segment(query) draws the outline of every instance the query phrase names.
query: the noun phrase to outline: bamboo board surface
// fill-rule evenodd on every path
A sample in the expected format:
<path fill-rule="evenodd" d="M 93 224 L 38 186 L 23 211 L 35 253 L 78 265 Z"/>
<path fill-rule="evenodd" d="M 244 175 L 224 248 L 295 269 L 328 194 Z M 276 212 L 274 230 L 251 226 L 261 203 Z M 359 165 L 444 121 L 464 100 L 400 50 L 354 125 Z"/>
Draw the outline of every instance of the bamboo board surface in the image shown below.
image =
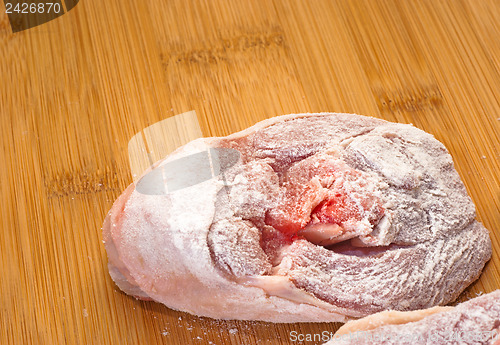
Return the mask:
<path fill-rule="evenodd" d="M 493 258 L 478 281 L 462 295 L 462 299 L 500 288 L 500 138 L 500 4 L 497 0 L 469 1 L 400 0 L 230 1 L 165 1 L 81 0 L 77 7 L 60 18 L 27 31 L 12 34 L 5 14 L 0 14 L 0 227 L 0 344 L 315 344 L 319 341 L 294 342 L 289 333 L 316 334 L 336 331 L 338 324 L 294 324 L 278 325 L 261 322 L 216 321 L 170 310 L 160 304 L 138 301 L 119 292 L 109 277 L 100 228 L 105 215 L 118 195 L 132 180 L 127 151 L 129 140 L 144 128 L 179 113 L 195 109 L 203 136 L 227 135 L 269 117 L 288 113 L 329 111 L 358 113 L 411 124 L 433 134 L 447 146 L 455 161 L 456 167 L 477 207 L 478 218 L 490 230 L 494 248 Z"/>

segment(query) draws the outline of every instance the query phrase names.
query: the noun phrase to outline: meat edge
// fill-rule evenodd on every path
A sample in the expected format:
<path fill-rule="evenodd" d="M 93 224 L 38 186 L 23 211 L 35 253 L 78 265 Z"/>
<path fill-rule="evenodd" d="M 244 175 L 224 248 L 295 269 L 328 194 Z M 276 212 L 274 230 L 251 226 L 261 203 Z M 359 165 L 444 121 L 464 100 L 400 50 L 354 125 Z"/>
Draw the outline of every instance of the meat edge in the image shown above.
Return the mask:
<path fill-rule="evenodd" d="M 401 312 L 403 311 L 392 311 L 394 310 L 385 311 L 373 314 L 357 320 L 353 320 L 348 322 L 338 329 L 335 335 L 338 336 L 345 335 L 351 333 L 366 331 L 371 330 L 386 325 L 396 325 L 409 323 L 418 321 L 430 315 L 452 310 L 455 307 L 445 306 L 438 306 L 421 310 Z"/>

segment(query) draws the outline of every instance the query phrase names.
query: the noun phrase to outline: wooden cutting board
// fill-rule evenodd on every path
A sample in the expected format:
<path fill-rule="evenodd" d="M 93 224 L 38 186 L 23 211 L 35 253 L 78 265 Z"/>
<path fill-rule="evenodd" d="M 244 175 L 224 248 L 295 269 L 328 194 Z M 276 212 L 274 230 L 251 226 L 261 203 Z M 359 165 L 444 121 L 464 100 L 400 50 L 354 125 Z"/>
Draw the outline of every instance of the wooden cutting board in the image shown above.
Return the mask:
<path fill-rule="evenodd" d="M 445 1 L 349 0 L 161 1 L 81 0 L 74 10 L 57 19 L 27 31 L 12 34 L 6 15 L 0 13 L 0 227 L 0 344 L 320 344 L 339 324 L 272 324 L 261 322 L 216 321 L 170 310 L 160 304 L 138 301 L 121 293 L 109 278 L 100 227 L 114 200 L 132 180 L 127 151 L 129 140 L 144 128 L 177 114 L 195 109 L 203 136 L 226 135 L 269 117 L 288 113 L 329 111 L 358 113 L 411 124 L 437 136 L 448 148 L 477 208 L 478 218 L 490 230 L 494 248 L 493 258 L 478 281 L 460 297 L 464 299 L 500 288 L 500 158 L 500 3 L 496 0 Z M 317 341 L 297 341 L 308 334 Z"/>

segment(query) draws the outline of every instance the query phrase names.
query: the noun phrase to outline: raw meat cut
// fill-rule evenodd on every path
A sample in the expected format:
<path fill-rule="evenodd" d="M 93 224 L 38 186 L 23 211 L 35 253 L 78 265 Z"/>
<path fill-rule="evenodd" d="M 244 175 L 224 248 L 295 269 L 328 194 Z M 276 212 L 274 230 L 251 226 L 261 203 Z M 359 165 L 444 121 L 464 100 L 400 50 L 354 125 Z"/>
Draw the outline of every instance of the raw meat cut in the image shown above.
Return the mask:
<path fill-rule="evenodd" d="M 368 344 L 372 345 L 393 344 L 397 345 L 412 344 L 429 344 L 466 345 L 473 344 L 496 345 L 500 343 L 500 289 L 489 294 L 480 296 L 454 307 L 435 307 L 423 310 L 404 312 L 386 311 L 371 315 L 359 320 L 351 321 L 342 326 L 326 345 Z"/>
<path fill-rule="evenodd" d="M 392 123 L 374 118 L 350 114 L 325 113 L 286 115 L 263 121 L 248 129 L 226 137 L 197 139 L 180 148 L 160 162 L 139 181 L 141 188 L 131 185 L 116 201 L 102 226 L 111 277 L 122 290 L 138 298 L 155 300 L 175 309 L 213 318 L 262 320 L 276 322 L 306 322 L 345 321 L 385 310 L 415 310 L 451 302 L 478 277 L 491 255 L 491 244 L 487 230 L 475 220 L 475 208 L 462 183 L 444 146 L 432 136 L 410 125 Z M 183 187 L 162 185 L 162 176 L 169 175 L 168 181 L 173 181 L 172 168 L 189 160 L 189 175 L 184 165 L 179 167 Z M 214 178 L 206 178 L 209 167 Z"/>

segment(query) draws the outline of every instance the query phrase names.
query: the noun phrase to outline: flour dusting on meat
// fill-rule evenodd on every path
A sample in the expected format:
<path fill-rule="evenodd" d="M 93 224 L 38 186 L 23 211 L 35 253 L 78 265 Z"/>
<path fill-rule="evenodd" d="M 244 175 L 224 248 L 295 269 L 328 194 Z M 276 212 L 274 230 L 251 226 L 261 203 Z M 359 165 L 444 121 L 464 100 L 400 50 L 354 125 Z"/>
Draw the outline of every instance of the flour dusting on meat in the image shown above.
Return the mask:
<path fill-rule="evenodd" d="M 460 345 L 498 345 L 500 341 L 500 289 L 488 294 L 480 296 L 454 307 L 441 307 L 425 310 L 398 313 L 392 312 L 379 313 L 360 320 L 350 322 L 340 328 L 331 341 L 323 345 L 392 345 L 435 344 Z"/>
<path fill-rule="evenodd" d="M 153 196 L 140 194 L 132 187 L 116 202 L 103 227 L 113 278 L 122 289 L 141 298 L 152 298 L 172 308 L 216 318 L 258 319 L 279 322 L 314 321 L 344 321 L 388 309 L 412 310 L 445 304 L 453 300 L 478 277 L 491 254 L 491 245 L 487 230 L 475 220 L 475 209 L 445 147 L 430 135 L 409 125 L 391 123 L 378 119 L 349 114 L 301 114 L 274 118 L 227 137 L 198 139 L 175 152 L 160 164 L 210 147 L 237 150 L 240 154 L 238 162 L 213 179 L 167 195 Z"/>
<path fill-rule="evenodd" d="M 281 263 L 274 265 L 273 274 L 287 277 L 298 287 L 329 303 L 350 310 L 350 315 L 356 317 L 387 309 L 410 310 L 446 303 L 452 300 L 477 277 L 489 254 L 489 240 L 485 231 L 474 219 L 475 210 L 445 148 L 430 135 L 408 125 L 370 122 L 353 130 L 349 117 L 335 116 L 318 116 L 279 123 L 234 140 L 221 140 L 220 145 L 238 150 L 242 153 L 242 164 L 228 174 L 232 185 L 227 201 L 217 209 L 224 213 L 231 210 L 225 219 L 228 224 L 251 224 L 238 227 L 250 232 L 261 231 L 265 225 L 272 226 L 291 241 L 282 243 Z M 255 247 L 232 245 L 227 261 L 237 268 L 254 261 Z M 328 247 L 340 242 L 354 249 L 364 247 L 400 246 L 392 250 L 388 248 L 373 255 L 346 255 Z M 209 237 L 233 237 L 234 230 L 226 230 Z M 216 247 L 211 247 L 219 264 L 221 255 Z M 269 267 L 260 270 L 264 276 L 269 274 Z M 267 239 L 257 238 L 261 245 Z"/>

